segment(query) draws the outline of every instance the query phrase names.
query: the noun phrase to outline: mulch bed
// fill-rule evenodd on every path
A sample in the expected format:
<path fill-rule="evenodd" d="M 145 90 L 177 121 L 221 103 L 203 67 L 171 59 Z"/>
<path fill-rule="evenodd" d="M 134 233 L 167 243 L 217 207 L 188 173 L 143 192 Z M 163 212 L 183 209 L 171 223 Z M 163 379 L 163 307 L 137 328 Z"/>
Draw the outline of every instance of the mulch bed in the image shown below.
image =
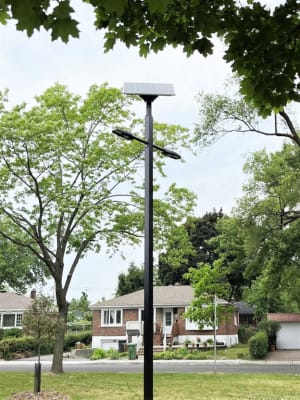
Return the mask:
<path fill-rule="evenodd" d="M 38 399 L 43 400 L 70 400 L 72 399 L 68 396 L 58 392 L 52 391 L 44 391 L 42 392 L 37 393 L 29 392 L 23 392 L 17 393 L 9 397 L 8 400 L 34 400 Z"/>

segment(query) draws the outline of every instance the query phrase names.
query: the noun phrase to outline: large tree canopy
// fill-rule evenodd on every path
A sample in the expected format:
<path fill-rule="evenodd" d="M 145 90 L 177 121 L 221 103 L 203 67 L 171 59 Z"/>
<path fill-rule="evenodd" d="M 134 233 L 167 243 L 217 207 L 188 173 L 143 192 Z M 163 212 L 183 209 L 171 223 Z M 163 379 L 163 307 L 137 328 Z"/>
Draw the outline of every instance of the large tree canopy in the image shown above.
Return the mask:
<path fill-rule="evenodd" d="M 58 310 L 62 319 L 66 321 L 68 308 L 66 297 L 77 265 L 89 250 L 100 251 L 102 243 L 106 243 L 108 249 L 117 250 L 123 243 L 138 243 L 143 234 L 143 207 L 144 201 L 143 180 L 137 172 L 143 163 L 143 147 L 140 143 L 123 141 L 111 133 L 113 127 L 120 126 L 134 131 L 142 129 L 139 121 L 133 118 L 130 106 L 132 100 L 127 96 L 123 96 L 119 89 L 94 85 L 90 88 L 85 98 L 73 94 L 62 85 L 57 84 L 36 97 L 36 104 L 28 109 L 24 103 L 9 109 L 5 109 L 5 95 L 1 97 L 0 115 L 0 236 L 29 251 L 43 263 L 54 280 Z M 194 195 L 172 184 L 167 193 L 154 201 L 154 225 L 155 243 L 158 247 L 173 224 L 182 220 L 194 204 Z M 159 143 L 167 146 L 171 143 L 185 144 L 188 137 L 186 130 L 177 126 L 155 124 L 154 133 Z M 62 373 L 63 330 L 57 334 L 52 370 Z M 163 173 L 164 157 L 157 154 L 154 161 L 158 171 Z"/>
<path fill-rule="evenodd" d="M 97 29 L 105 29 L 105 50 L 111 50 L 119 39 L 128 46 L 137 46 L 144 57 L 151 51 L 157 52 L 162 50 L 168 45 L 181 46 L 187 55 L 197 52 L 205 56 L 213 52 L 213 38 L 217 35 L 225 40 L 226 46 L 224 59 L 231 65 L 232 69 L 241 79 L 241 91 L 247 100 L 256 106 L 262 115 L 269 115 L 273 109 L 280 110 L 291 101 L 299 101 L 299 54 L 300 50 L 299 39 L 299 4 L 297 0 L 284 0 L 272 10 L 259 1 L 250 0 L 243 4 L 236 0 L 217 0 L 213 1 L 201 0 L 81 0 L 90 4 L 96 15 L 95 25 Z M 60 38 L 66 43 L 71 36 L 79 37 L 78 21 L 74 18 L 70 0 L 64 0 L 59 2 L 48 0 L 0 0 L 0 22 L 5 23 L 10 19 L 17 20 L 17 29 L 26 31 L 29 36 L 37 29 L 41 27 L 51 32 L 52 40 Z"/>
<path fill-rule="evenodd" d="M 213 246 L 209 242 L 210 239 L 217 235 L 216 227 L 218 220 L 222 219 L 223 215 L 222 210 L 218 212 L 215 211 L 206 213 L 201 217 L 188 217 L 185 223 L 180 226 L 174 227 L 169 238 L 165 251 L 161 252 L 159 256 L 158 271 L 158 275 L 159 279 L 163 285 L 168 285 L 178 283 L 185 284 L 189 283 L 188 279 L 184 276 L 190 267 L 196 267 L 200 262 L 205 263 L 212 263 L 216 257 Z"/>

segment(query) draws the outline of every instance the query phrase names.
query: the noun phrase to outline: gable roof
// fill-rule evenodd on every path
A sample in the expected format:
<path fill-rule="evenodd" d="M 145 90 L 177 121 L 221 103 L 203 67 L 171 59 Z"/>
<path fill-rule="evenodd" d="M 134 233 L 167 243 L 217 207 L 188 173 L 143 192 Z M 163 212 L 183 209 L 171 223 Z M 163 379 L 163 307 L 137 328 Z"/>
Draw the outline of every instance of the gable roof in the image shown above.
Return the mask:
<path fill-rule="evenodd" d="M 237 308 L 239 308 L 239 314 L 242 315 L 252 315 L 254 314 L 254 310 L 249 304 L 244 301 L 238 301 L 234 303 Z"/>
<path fill-rule="evenodd" d="M 166 307 L 170 307 L 189 306 L 194 296 L 194 292 L 192 287 L 184 285 L 174 286 L 157 286 L 153 287 L 153 303 L 154 307 L 162 306 Z M 105 301 L 96 303 L 91 306 L 91 309 L 99 309 L 109 307 L 135 308 L 144 306 L 144 288 L 135 292 L 114 298 L 110 300 Z"/>
<path fill-rule="evenodd" d="M 268 313 L 267 318 L 267 320 L 273 321 L 284 322 L 300 322 L 300 313 Z"/>
<path fill-rule="evenodd" d="M 28 308 L 31 303 L 32 299 L 29 297 L 23 295 L 19 295 L 15 293 L 9 292 L 5 292 L 1 293 L 0 291 L 0 311 L 23 311 Z"/>

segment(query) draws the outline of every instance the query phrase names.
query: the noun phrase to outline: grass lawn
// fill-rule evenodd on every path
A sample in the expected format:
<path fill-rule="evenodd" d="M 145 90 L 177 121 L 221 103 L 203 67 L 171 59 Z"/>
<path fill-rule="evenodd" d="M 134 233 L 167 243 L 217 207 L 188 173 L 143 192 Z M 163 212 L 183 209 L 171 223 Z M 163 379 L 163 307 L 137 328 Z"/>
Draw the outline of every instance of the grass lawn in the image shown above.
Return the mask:
<path fill-rule="evenodd" d="M 241 375 L 235 374 L 168 374 L 154 374 L 154 400 L 161 400 L 233 400 L 237 399 L 244 400 L 287 400 L 300 398 L 300 376 L 296 375 L 245 374 Z M 42 390 L 55 390 L 68 395 L 74 400 L 97 400 L 101 399 L 139 400 L 143 399 L 143 374 L 111 373 L 66 373 L 58 376 L 46 372 L 42 377 Z M 0 372 L 0 400 L 5 400 L 13 393 L 33 390 L 33 374 L 18 372 Z"/>

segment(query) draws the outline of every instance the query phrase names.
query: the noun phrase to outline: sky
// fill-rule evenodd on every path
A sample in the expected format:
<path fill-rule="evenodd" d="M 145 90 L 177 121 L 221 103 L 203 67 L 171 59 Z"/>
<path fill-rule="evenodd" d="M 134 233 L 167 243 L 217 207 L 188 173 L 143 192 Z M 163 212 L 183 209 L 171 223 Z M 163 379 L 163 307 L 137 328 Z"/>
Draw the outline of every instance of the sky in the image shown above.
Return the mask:
<path fill-rule="evenodd" d="M 75 0 L 71 3 L 77 7 L 81 33 L 80 39 L 71 39 L 67 45 L 60 41 L 52 42 L 49 34 L 45 32 L 36 33 L 29 39 L 25 33 L 17 32 L 12 22 L 6 26 L 0 26 L 0 90 L 9 88 L 11 104 L 25 102 L 32 103 L 34 98 L 56 82 L 67 85 L 70 90 L 81 95 L 86 93 L 90 85 L 107 82 L 111 86 L 122 88 L 123 82 L 173 83 L 177 96 L 158 98 L 153 104 L 153 117 L 156 121 L 182 125 L 192 130 L 198 118 L 196 96 L 199 92 L 224 93 L 224 84 L 231 76 L 231 70 L 222 58 L 224 48 L 221 43 L 216 43 L 214 54 L 207 58 L 197 54 L 187 58 L 180 49 L 168 48 L 156 55 L 152 54 L 146 58 L 139 57 L 137 49 L 118 44 L 109 54 L 103 51 L 103 33 L 94 31 L 92 24 L 93 16 L 88 5 L 78 6 L 79 2 Z M 270 151 L 279 149 L 281 141 L 256 135 L 238 136 L 226 136 L 210 147 L 197 151 L 196 156 L 184 153 L 184 163 L 172 160 L 168 161 L 166 184 L 172 182 L 189 189 L 197 194 L 197 205 L 194 215 L 199 216 L 210 210 L 223 208 L 224 213 L 229 213 L 242 192 L 242 186 L 245 179 L 242 172 L 243 165 L 249 153 L 264 148 Z M 87 292 L 89 298 L 93 303 L 103 297 L 107 299 L 113 296 L 117 286 L 119 272 L 126 272 L 130 262 L 140 265 L 143 260 L 143 243 L 140 247 L 133 248 L 122 247 L 119 252 L 110 258 L 104 253 L 98 254 L 91 253 L 81 261 L 73 278 L 68 298 L 79 298 L 82 291 Z M 137 115 L 143 119 L 145 111 L 142 103 L 136 110 Z M 49 283 L 47 290 L 52 292 L 53 284 Z M 125 260 L 121 257 L 121 253 L 125 256 Z"/>

